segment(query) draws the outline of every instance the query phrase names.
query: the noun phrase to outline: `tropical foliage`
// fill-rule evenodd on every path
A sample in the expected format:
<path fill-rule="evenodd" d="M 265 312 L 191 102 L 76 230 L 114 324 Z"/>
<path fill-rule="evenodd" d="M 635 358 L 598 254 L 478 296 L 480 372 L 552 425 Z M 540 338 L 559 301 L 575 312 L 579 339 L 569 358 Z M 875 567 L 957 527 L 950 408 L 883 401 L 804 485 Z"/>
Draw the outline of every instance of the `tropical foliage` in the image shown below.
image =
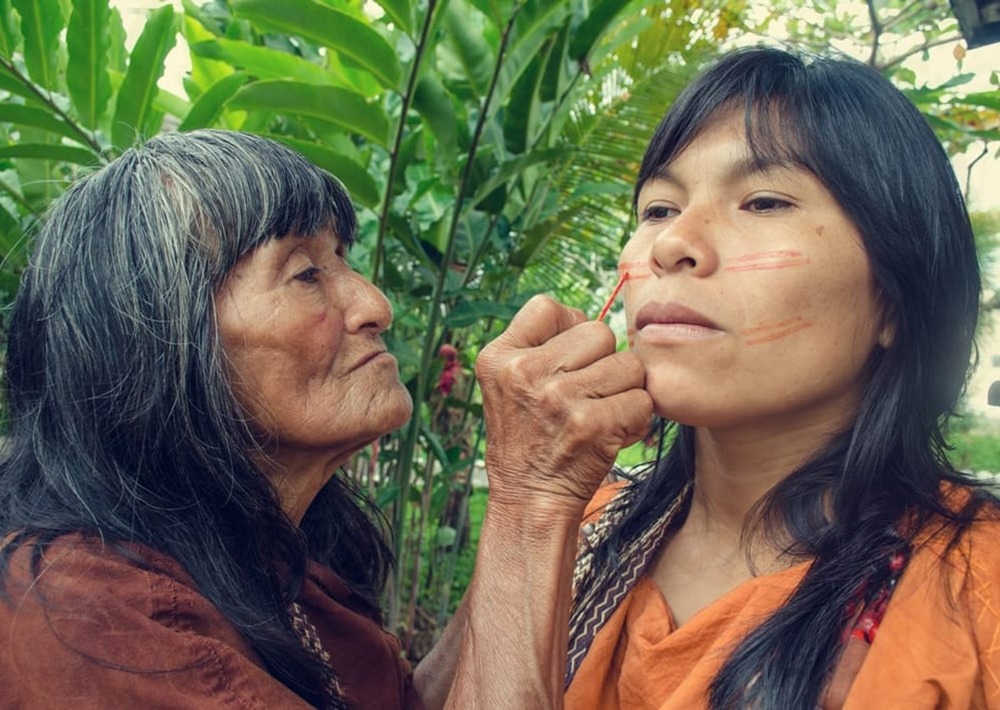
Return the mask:
<path fill-rule="evenodd" d="M 548 291 L 592 313 L 610 289 L 619 245 L 628 228 L 631 181 L 645 142 L 672 96 L 706 58 L 753 27 L 763 31 L 779 17 L 746 2 L 664 0 L 286 0 L 185 0 L 182 11 L 166 5 L 152 11 L 131 52 L 127 51 L 121 16 L 106 0 L 0 0 L 0 290 L 12 296 L 36 220 L 73 179 L 157 131 L 220 127 L 252 131 L 283 141 L 338 176 L 356 198 L 363 234 L 350 259 L 388 294 L 397 312 L 391 343 L 417 407 L 410 425 L 357 457 L 348 472 L 377 499 L 392 524 L 399 564 L 386 600 L 390 620 L 416 654 L 417 628 L 434 634 L 455 604 L 453 576 L 461 544 L 466 537 L 472 472 L 483 443 L 471 363 L 477 351 L 533 292 Z M 955 146 L 977 140 L 998 140 L 996 93 L 961 95 L 962 75 L 943 86 L 925 87 L 896 64 L 884 64 Z M 182 36 L 191 55 L 182 97 L 158 88 L 165 57 Z M 911 34 L 926 26 L 894 0 L 878 9 L 898 31 Z M 798 35 L 819 41 L 839 28 L 822 24 Z M 815 0 L 818 15 L 837 18 L 837 3 Z M 937 22 L 943 15 L 920 4 L 920 11 Z M 863 36 L 857 25 L 845 26 L 844 33 Z"/>

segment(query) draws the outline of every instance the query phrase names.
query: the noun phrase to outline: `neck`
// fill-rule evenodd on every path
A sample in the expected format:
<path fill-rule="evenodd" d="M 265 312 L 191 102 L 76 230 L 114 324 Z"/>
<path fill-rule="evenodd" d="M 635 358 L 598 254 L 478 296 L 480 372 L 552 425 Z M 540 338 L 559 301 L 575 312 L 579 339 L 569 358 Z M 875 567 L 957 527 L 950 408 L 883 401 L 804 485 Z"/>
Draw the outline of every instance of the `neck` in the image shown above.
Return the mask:
<path fill-rule="evenodd" d="M 695 485 L 691 513 L 695 520 L 702 519 L 709 528 L 736 536 L 742 534 L 756 506 L 765 495 L 823 448 L 848 423 L 839 418 L 805 424 L 783 424 L 778 435 L 760 428 L 720 429 L 698 428 L 695 434 Z"/>
<path fill-rule="evenodd" d="M 255 461 L 276 490 L 282 510 L 296 526 L 300 524 L 306 512 L 319 492 L 324 487 L 340 466 L 346 463 L 347 457 L 338 457 L 332 458 L 306 452 L 267 452 L 255 457 Z"/>

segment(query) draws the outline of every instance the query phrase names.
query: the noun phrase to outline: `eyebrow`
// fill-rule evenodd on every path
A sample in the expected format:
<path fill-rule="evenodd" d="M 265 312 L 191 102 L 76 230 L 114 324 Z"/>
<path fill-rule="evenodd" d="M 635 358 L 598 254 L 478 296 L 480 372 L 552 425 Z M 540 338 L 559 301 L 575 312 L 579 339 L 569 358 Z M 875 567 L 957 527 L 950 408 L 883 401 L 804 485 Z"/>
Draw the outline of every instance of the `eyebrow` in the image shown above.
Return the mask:
<path fill-rule="evenodd" d="M 723 177 L 724 182 L 728 184 L 734 184 L 752 176 L 778 171 L 785 171 L 794 170 L 796 166 L 785 161 L 770 157 L 756 158 L 751 155 L 745 155 L 728 166 Z M 683 181 L 672 171 L 669 163 L 662 166 L 654 172 L 650 179 L 672 183 L 678 185 L 683 185 Z"/>

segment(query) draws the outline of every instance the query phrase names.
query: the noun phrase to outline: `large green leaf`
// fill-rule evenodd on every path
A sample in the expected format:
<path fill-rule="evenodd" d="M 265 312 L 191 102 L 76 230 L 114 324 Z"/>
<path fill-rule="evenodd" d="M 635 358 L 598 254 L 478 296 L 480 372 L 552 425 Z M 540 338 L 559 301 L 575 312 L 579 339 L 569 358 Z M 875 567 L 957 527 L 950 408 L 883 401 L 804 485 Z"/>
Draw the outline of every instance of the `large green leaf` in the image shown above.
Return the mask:
<path fill-rule="evenodd" d="M 321 86 L 292 81 L 273 80 L 256 82 L 242 88 L 229 102 L 229 108 L 257 111 L 268 111 L 306 116 L 321 119 L 368 138 L 383 146 L 388 145 L 389 120 L 382 108 L 375 104 L 366 102 L 362 96 L 339 87 Z"/>
<path fill-rule="evenodd" d="M 405 32 L 412 35 L 414 26 L 412 3 L 408 0 L 374 0 L 385 12 L 392 20 L 398 26 Z"/>
<path fill-rule="evenodd" d="M 348 157 L 341 152 L 317 144 L 278 135 L 268 136 L 279 141 L 298 151 L 314 163 L 339 179 L 355 201 L 368 208 L 375 209 L 380 203 L 379 189 L 374 179 L 363 166 Z"/>
<path fill-rule="evenodd" d="M 111 93 L 111 88 L 108 73 L 108 57 L 110 48 L 109 17 L 109 0 L 74 0 L 73 9 L 67 28 L 66 40 L 70 70 L 66 77 L 67 87 L 80 121 L 86 127 L 96 130 L 107 108 Z"/>
<path fill-rule="evenodd" d="M 546 42 L 553 38 L 569 20 L 568 7 L 567 3 L 552 3 L 545 0 L 528 0 L 522 8 L 516 19 L 513 33 L 503 60 L 503 65 L 497 84 L 495 100 L 499 103 L 503 103 L 519 78 L 536 57 Z"/>
<path fill-rule="evenodd" d="M 87 149 L 55 144 L 33 143 L 24 143 L 19 145 L 0 146 L 0 158 L 32 159 L 59 162 L 65 162 L 82 165 L 97 165 L 100 161 L 99 157 Z"/>
<path fill-rule="evenodd" d="M 64 27 L 64 20 L 61 10 L 59 0 L 13 0 L 13 5 L 21 17 L 21 31 L 24 43 L 24 61 L 29 74 L 35 82 L 50 90 L 58 89 L 58 65 L 57 52 L 59 45 L 59 35 Z"/>
<path fill-rule="evenodd" d="M 121 88 L 118 92 L 118 102 L 115 107 L 114 123 L 111 128 L 111 142 L 121 151 L 133 144 L 137 138 L 156 133 L 159 127 L 149 125 L 154 114 L 153 103 L 158 91 L 156 83 L 163 74 L 164 61 L 177 40 L 177 23 L 173 7 L 166 5 L 150 14 L 142 33 L 136 41 Z"/>
<path fill-rule="evenodd" d="M 80 139 L 80 134 L 65 122 L 58 118 L 54 112 L 40 108 L 0 102 L 0 122 L 7 122 L 22 126 L 29 126 L 40 129 L 76 140 Z"/>
<path fill-rule="evenodd" d="M 332 84 L 333 80 L 330 74 L 321 66 L 289 53 L 251 44 L 247 42 L 223 39 L 199 42 L 191 46 L 191 51 L 197 56 L 226 62 L 259 79 L 269 79 L 288 78 L 308 83 L 321 84 Z"/>
<path fill-rule="evenodd" d="M 439 147 L 447 157 L 456 151 L 458 132 L 455 107 L 447 90 L 435 74 L 426 74 L 418 80 L 414 91 L 413 106 L 427 123 L 439 143 Z"/>
<path fill-rule="evenodd" d="M 473 14 L 475 10 L 460 0 L 451 0 L 444 12 L 444 25 L 446 29 L 444 44 L 450 48 L 464 72 L 464 78 L 480 97 L 488 90 L 494 66 L 494 58 L 493 53 L 481 33 L 477 32 Z"/>
<path fill-rule="evenodd" d="M 38 105 L 44 105 L 44 103 L 40 98 L 28 85 L 6 72 L 4 68 L 0 68 L 0 90 L 8 92 L 13 95 L 17 95 L 22 97 L 29 101 Z"/>
<path fill-rule="evenodd" d="M 398 89 L 402 73 L 396 51 L 374 28 L 362 21 L 337 9 L 309 0 L 283 0 L 279 3 L 269 0 L 233 0 L 233 8 L 239 15 L 248 19 L 262 29 L 299 36 L 334 50 L 369 71 L 387 88 Z"/>
<path fill-rule="evenodd" d="M 10 59 L 21 42 L 21 37 L 17 21 L 11 4 L 11 0 L 0 0 L 0 56 Z"/>
<path fill-rule="evenodd" d="M 213 126 L 217 122 L 225 107 L 226 102 L 245 84 L 248 78 L 244 72 L 237 72 L 219 80 L 200 96 L 191 107 L 184 119 L 178 127 L 178 131 L 184 131 Z"/>
<path fill-rule="evenodd" d="M 574 30 L 572 40 L 570 44 L 570 56 L 574 59 L 580 60 L 587 56 L 595 42 L 601 36 L 618 14 L 628 5 L 631 0 L 605 0 L 595 3 L 586 19 Z"/>

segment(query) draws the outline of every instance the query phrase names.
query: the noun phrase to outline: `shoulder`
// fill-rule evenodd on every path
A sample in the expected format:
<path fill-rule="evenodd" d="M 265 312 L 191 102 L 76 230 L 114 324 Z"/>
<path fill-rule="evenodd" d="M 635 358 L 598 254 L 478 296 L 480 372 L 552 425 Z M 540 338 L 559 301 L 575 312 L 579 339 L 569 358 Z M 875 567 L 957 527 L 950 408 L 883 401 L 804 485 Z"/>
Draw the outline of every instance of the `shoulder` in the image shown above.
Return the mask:
<path fill-rule="evenodd" d="M 265 706 L 254 700 L 274 691 L 273 703 L 282 700 L 293 708 L 295 696 L 271 678 L 241 635 L 196 588 L 178 562 L 145 548 L 131 547 L 119 551 L 96 540 L 66 535 L 48 546 L 32 569 L 30 546 L 21 547 L 11 555 L 2 586 L 4 598 L 0 603 L 0 634 L 10 643 L 0 644 L 0 677 L 6 690 L 22 705 L 30 707 L 72 703 L 81 707 L 119 707 L 127 697 L 131 706 L 160 705 L 212 707 Z"/>

